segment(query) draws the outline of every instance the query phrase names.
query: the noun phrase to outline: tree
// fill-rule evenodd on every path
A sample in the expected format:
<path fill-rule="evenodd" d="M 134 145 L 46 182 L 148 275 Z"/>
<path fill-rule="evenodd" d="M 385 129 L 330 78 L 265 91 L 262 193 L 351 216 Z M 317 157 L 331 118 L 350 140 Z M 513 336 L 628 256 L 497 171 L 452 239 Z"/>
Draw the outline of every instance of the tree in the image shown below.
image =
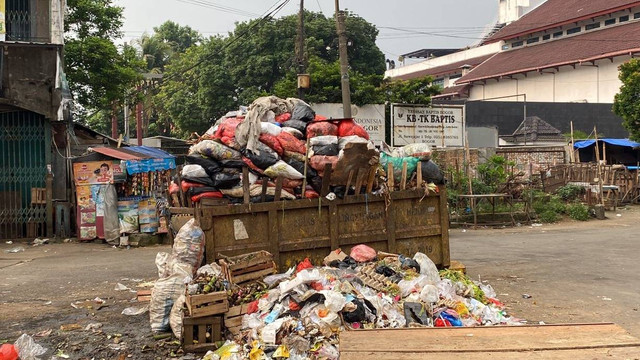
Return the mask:
<path fill-rule="evenodd" d="M 440 93 L 441 89 L 439 86 L 432 84 L 432 78 L 428 76 L 424 77 L 407 80 L 386 80 L 382 86 L 382 90 L 387 98 L 386 100 L 392 103 L 416 104 L 431 105 L 431 97 Z"/>
<path fill-rule="evenodd" d="M 137 56 L 135 50 L 129 46 L 124 46 L 120 51 L 116 46 L 113 40 L 121 36 L 119 29 L 122 25 L 122 8 L 113 5 L 111 0 L 69 0 L 67 19 L 65 23 L 65 69 L 71 90 L 80 108 L 80 112 L 86 114 L 88 110 L 110 112 L 114 102 L 121 102 L 129 91 L 140 78 L 139 71 L 144 65 Z"/>
<path fill-rule="evenodd" d="M 630 61 L 620 66 L 619 79 L 623 82 L 620 91 L 615 97 L 613 109 L 614 113 L 623 118 L 623 126 L 629 131 L 631 140 L 640 141 L 640 59 L 631 59 Z"/>
<path fill-rule="evenodd" d="M 203 39 L 200 33 L 188 26 L 183 26 L 171 21 L 167 21 L 154 29 L 154 35 L 166 43 L 171 48 L 174 53 L 182 53 L 192 46 L 202 42 Z"/>

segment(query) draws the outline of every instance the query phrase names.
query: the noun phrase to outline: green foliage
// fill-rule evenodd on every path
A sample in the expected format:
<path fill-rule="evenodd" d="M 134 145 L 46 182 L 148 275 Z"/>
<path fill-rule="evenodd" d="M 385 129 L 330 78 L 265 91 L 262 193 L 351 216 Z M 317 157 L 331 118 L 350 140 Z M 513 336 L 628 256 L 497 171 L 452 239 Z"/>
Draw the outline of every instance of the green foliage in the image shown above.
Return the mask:
<path fill-rule="evenodd" d="M 545 223 L 553 223 L 557 222 L 560 218 L 560 216 L 554 211 L 550 209 L 548 209 L 538 214 L 538 218 L 540 222 Z"/>
<path fill-rule="evenodd" d="M 536 213 L 540 214 L 546 211 L 552 211 L 558 214 L 562 214 L 566 213 L 566 205 L 559 196 L 552 195 L 554 196 L 547 196 L 540 198 L 536 199 L 533 204 L 533 208 Z"/>
<path fill-rule="evenodd" d="M 575 220 L 581 221 L 585 221 L 589 220 L 590 216 L 588 207 L 580 203 L 574 203 L 576 204 L 572 204 L 567 207 L 567 213 L 569 217 Z"/>
<path fill-rule="evenodd" d="M 112 4 L 112 0 L 69 0 L 67 18 L 65 22 L 65 71 L 73 94 L 82 111 L 93 110 L 110 110 L 114 101 L 122 100 L 130 89 L 140 78 L 139 71 L 144 67 L 144 63 L 140 60 L 132 47 L 124 46 L 120 51 L 114 43 L 114 39 L 121 37 L 119 29 L 122 25 L 122 8 Z"/>
<path fill-rule="evenodd" d="M 485 163 L 478 165 L 477 172 L 478 170 L 479 181 L 479 190 L 483 191 L 478 193 L 489 193 L 497 191 L 499 185 L 503 184 L 507 179 L 509 175 L 507 168 L 516 165 L 511 161 L 507 161 L 503 156 L 494 155 L 488 159 Z M 480 182 L 484 186 L 480 186 Z M 475 187 L 474 192 L 475 194 Z"/>
<path fill-rule="evenodd" d="M 440 93 L 440 87 L 432 85 L 433 79 L 428 76 L 420 78 L 405 80 L 385 81 L 382 86 L 382 90 L 387 98 L 386 100 L 393 103 L 418 104 L 423 104 L 427 105 L 431 103 L 431 97 Z"/>
<path fill-rule="evenodd" d="M 573 136 L 574 140 L 586 140 L 590 138 L 589 134 L 581 130 L 574 130 Z M 569 141 L 571 140 L 571 134 L 572 133 L 568 132 L 563 134 L 564 135 L 566 140 Z M 602 134 L 599 134 L 599 137 L 602 137 Z"/>
<path fill-rule="evenodd" d="M 556 192 L 557 195 L 565 201 L 572 201 L 576 200 L 578 196 L 582 194 L 585 190 L 583 186 L 569 184 L 559 188 Z"/>
<path fill-rule="evenodd" d="M 640 141 L 640 59 L 633 59 L 620 66 L 619 79 L 623 82 L 619 92 L 615 97 L 613 109 L 614 113 L 623 118 L 623 126 L 629 131 L 631 140 Z"/>

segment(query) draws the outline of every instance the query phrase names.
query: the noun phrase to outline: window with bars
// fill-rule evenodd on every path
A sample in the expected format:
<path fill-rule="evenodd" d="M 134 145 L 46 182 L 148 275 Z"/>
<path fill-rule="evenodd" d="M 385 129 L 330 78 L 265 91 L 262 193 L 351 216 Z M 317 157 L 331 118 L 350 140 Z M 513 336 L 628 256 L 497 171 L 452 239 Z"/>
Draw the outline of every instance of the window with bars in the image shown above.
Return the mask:
<path fill-rule="evenodd" d="M 5 18 L 7 30 L 6 37 L 8 41 L 29 41 L 31 38 L 32 16 L 31 11 L 31 0 L 6 0 L 6 14 Z"/>

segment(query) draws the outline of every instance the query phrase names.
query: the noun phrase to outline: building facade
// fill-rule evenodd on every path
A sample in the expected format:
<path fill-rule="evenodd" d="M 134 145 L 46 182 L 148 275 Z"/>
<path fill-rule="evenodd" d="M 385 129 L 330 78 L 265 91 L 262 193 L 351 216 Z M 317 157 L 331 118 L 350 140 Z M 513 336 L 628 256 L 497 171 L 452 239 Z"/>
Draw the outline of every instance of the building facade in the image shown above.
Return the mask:
<path fill-rule="evenodd" d="M 4 4 L 3 25 L 0 30 L 0 82 L 0 239 L 33 237 L 51 234 L 53 222 L 52 166 L 54 150 L 52 146 L 52 124 L 62 119 L 60 106 L 62 97 L 62 71 L 63 21 L 65 6 L 64 0 L 0 0 L 0 5 Z"/>

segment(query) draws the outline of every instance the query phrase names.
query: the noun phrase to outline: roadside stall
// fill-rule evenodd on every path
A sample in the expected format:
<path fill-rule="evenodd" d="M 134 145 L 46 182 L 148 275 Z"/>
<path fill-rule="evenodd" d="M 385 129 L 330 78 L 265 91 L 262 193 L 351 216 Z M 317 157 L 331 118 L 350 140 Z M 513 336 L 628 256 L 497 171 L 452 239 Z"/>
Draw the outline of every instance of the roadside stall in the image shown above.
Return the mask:
<path fill-rule="evenodd" d="M 121 234 L 142 233 L 167 233 L 166 215 L 168 186 L 170 181 L 170 170 L 175 168 L 175 157 L 161 150 L 142 146 L 117 149 L 102 147 L 91 148 L 92 153 L 75 161 L 73 166 L 76 189 L 77 209 L 77 233 L 80 240 L 104 239 L 113 244 L 119 244 Z"/>

